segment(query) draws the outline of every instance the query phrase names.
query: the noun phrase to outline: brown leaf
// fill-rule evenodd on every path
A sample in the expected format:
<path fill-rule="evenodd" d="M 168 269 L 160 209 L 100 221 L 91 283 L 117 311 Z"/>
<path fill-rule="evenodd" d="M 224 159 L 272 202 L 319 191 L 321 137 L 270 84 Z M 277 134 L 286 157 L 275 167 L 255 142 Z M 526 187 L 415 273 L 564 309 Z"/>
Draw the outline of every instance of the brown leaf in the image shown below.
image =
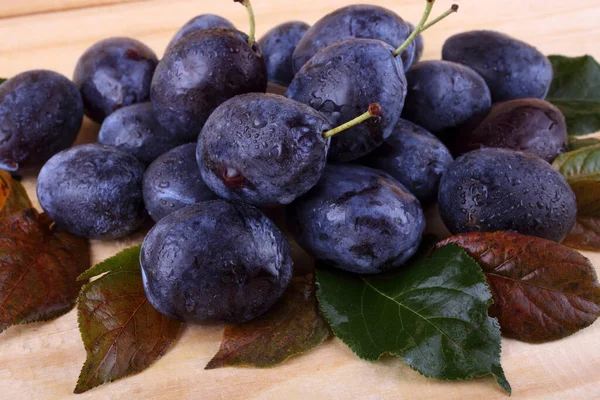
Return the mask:
<path fill-rule="evenodd" d="M 38 213 L 33 209 L 28 209 L 0 219 L 0 332 L 11 325 L 52 319 L 66 313 L 74 306 L 81 284 L 76 281 L 77 276 L 89 266 L 89 249 L 87 241 L 64 232 L 55 232 L 50 229 L 50 222 L 45 216 Z"/>
<path fill-rule="evenodd" d="M 107 382 L 113 381 L 142 371 L 163 355 L 175 340 L 181 327 L 181 323 L 170 319 L 156 311 L 147 300 L 143 287 L 141 270 L 139 262 L 140 246 L 134 246 L 98 264 L 80 276 L 82 280 L 105 274 L 84 286 L 77 301 L 79 327 L 87 356 L 74 392 L 81 393 Z"/>
<path fill-rule="evenodd" d="M 498 318 L 504 335 L 520 340 L 534 343 L 550 341 L 566 337 L 592 324 L 600 314 L 600 286 L 594 269 L 589 260 L 577 252 L 549 240 L 507 232 L 471 233 L 458 235 L 442 241 L 438 246 L 454 243 L 464 248 L 480 265 L 484 271 L 495 302 L 489 309 L 490 316 Z"/>
<path fill-rule="evenodd" d="M 5 171 L 0 171 L 0 217 L 5 217 L 15 212 L 33 207 L 26 192 L 21 183 L 13 179 L 10 174 Z"/>
<path fill-rule="evenodd" d="M 578 216 L 593 217 L 600 217 L 600 181 L 591 179 L 583 179 L 569 183 L 576 196 Z"/>
<path fill-rule="evenodd" d="M 271 310 L 264 315 L 254 320 L 242 324 L 226 327 L 219 351 L 207 365 L 205 369 L 213 369 L 228 366 L 247 366 L 263 368 L 273 366 L 283 362 L 293 356 L 304 352 L 322 343 L 330 334 L 328 325 L 318 309 L 314 276 L 310 274 L 303 277 L 293 278 L 292 282 L 282 298 Z"/>
<path fill-rule="evenodd" d="M 572 230 L 562 244 L 568 247 L 581 250 L 594 251 L 600 251 L 600 219 L 589 217 L 578 217 Z"/>

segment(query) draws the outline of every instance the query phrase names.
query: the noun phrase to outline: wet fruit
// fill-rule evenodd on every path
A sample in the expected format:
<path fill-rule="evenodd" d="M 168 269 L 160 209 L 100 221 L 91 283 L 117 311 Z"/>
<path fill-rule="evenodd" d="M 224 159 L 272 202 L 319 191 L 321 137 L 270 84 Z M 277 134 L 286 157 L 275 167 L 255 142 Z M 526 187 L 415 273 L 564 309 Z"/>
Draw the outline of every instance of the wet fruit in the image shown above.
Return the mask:
<path fill-rule="evenodd" d="M 209 321 L 222 321 L 230 323 L 240 323 L 254 318 L 266 312 L 284 292 L 292 277 L 292 265 L 289 246 L 283 234 L 257 209 L 248 205 L 220 200 L 215 200 L 185 207 L 162 219 L 149 233 L 144 240 L 141 252 L 141 262 L 144 288 L 149 301 L 160 312 L 175 319 L 187 322 L 199 323 Z"/>
<path fill-rule="evenodd" d="M 425 224 L 425 219 L 419 201 L 403 187 L 400 183 L 384 172 L 361 166 L 359 165 L 328 165 L 318 185 L 287 208 L 288 226 L 297 241 L 308 253 L 332 266 L 352 272 L 370 274 L 388 271 L 399 267 L 415 253 L 420 243 Z"/>
<path fill-rule="evenodd" d="M 440 215 L 446 226 L 452 233 L 477 232 L 513 231 L 527 235 L 541 237 L 559 242 L 564 239 L 574 225 L 577 212 L 575 196 L 564 177 L 545 161 L 531 154 L 504 149 L 484 148 L 466 154 L 456 159 L 443 176 L 440 185 L 438 201 Z"/>

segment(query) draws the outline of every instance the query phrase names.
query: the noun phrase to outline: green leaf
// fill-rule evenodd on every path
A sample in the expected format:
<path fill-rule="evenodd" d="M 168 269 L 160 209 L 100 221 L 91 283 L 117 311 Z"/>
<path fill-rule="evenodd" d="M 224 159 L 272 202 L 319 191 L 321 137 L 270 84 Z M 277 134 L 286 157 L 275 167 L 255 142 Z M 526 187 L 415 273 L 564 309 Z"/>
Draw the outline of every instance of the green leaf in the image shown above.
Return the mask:
<path fill-rule="evenodd" d="M 181 326 L 180 322 L 171 320 L 156 311 L 147 300 L 143 287 L 141 270 L 139 262 L 140 245 L 125 250 L 115 256 L 100 263 L 79 276 L 81 280 L 104 274 L 83 287 L 77 301 L 79 327 L 87 356 L 75 389 L 75 393 L 82 393 L 96 386 L 142 371 L 163 355 L 176 339 Z"/>
<path fill-rule="evenodd" d="M 554 78 L 547 96 L 546 100 L 557 106 L 565 116 L 569 135 L 581 135 L 595 132 L 600 130 L 600 65 L 590 55 L 572 58 L 557 55 L 549 56 L 554 70 Z"/>
<path fill-rule="evenodd" d="M 83 273 L 77 277 L 77 281 L 87 280 L 109 272 L 114 273 L 127 271 L 135 273 L 141 273 L 140 269 L 139 260 L 141 248 L 141 245 L 138 245 L 128 248 L 88 269 Z"/>
<path fill-rule="evenodd" d="M 569 136 L 568 151 L 572 151 L 600 144 L 600 138 L 594 137 L 586 137 L 578 140 L 576 136 Z"/>
<path fill-rule="evenodd" d="M 577 150 L 562 154 L 553 161 L 553 166 L 571 182 L 587 179 L 600 179 L 600 145 L 585 147 Z"/>
<path fill-rule="evenodd" d="M 593 217 L 600 218 L 600 145 L 586 147 L 570 152 L 562 154 L 554 161 L 553 165 L 560 173 L 564 175 L 574 192 L 577 198 L 578 214 L 581 217 Z"/>
<path fill-rule="evenodd" d="M 281 299 L 265 314 L 249 322 L 226 327 L 219 351 L 207 365 L 206 370 L 228 366 L 246 366 L 262 368 L 270 367 L 280 364 L 293 356 L 307 351 L 319 345 L 331 334 L 327 323 L 319 311 L 315 291 L 314 275 L 310 274 L 302 277 L 295 277 Z"/>
<path fill-rule="evenodd" d="M 449 245 L 436 250 L 429 259 L 422 259 L 394 273 L 372 276 L 359 276 L 336 270 L 317 269 L 318 298 L 323 312 L 336 336 L 346 343 L 359 357 L 374 362 L 386 353 L 403 358 L 409 366 L 426 376 L 444 380 L 464 380 L 493 374 L 500 386 L 510 394 L 511 390 L 500 363 L 501 344 L 498 320 L 488 317 L 488 309 L 492 301 L 491 295 L 481 268 L 465 251 L 454 245 Z"/>
<path fill-rule="evenodd" d="M 4 78 L 0 78 L 0 85 L 5 82 L 8 80 Z"/>

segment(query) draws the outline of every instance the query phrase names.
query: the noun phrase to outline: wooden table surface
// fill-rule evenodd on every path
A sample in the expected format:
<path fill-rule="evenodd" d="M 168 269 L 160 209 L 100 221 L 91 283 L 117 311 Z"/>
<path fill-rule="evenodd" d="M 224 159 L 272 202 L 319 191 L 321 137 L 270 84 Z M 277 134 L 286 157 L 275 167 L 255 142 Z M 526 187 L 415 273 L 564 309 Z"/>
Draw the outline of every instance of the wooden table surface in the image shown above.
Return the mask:
<path fill-rule="evenodd" d="M 398 360 L 388 359 L 375 363 L 361 361 L 339 340 L 331 339 L 311 352 L 295 358 L 276 368 L 265 370 L 230 368 L 208 371 L 202 370 L 218 348 L 222 331 L 220 327 L 186 326 L 175 346 L 159 361 L 141 374 L 99 387 L 81 395 L 71 394 L 86 355 L 77 329 L 76 312 L 72 312 L 52 322 L 13 327 L 0 335 L 0 398 L 7 399 L 312 399 L 502 399 L 507 397 L 490 378 L 458 383 L 445 383 L 424 378 Z M 0 76 L 8 77 L 28 69 L 46 68 L 71 76 L 77 59 L 87 47 L 99 40 L 112 36 L 130 36 L 145 42 L 160 55 L 174 32 L 194 15 L 209 12 L 224 15 L 243 30 L 247 27 L 245 9 L 229 0 L 0 0 Z M 443 41 L 451 34 L 469 29 L 496 29 L 532 43 L 547 54 L 581 55 L 588 53 L 600 59 L 600 0 L 458 0 L 460 12 L 424 34 L 426 43 L 424 59 L 439 58 Z M 600 399 L 600 322 L 560 342 L 532 345 L 503 339 L 503 366 L 513 388 L 513 398 L 578 399 Z M 312 23 L 327 12 L 350 3 L 344 0 L 254 0 L 259 36 L 275 24 L 291 19 L 301 19 Z M 408 20 L 417 22 L 425 0 L 374 0 L 370 3 L 389 7 Z M 116 242 L 93 242 L 93 261 L 97 262 L 141 240 L 139 236 Z M 79 142 L 92 141 L 99 127 L 86 120 Z M 35 180 L 28 179 L 24 182 L 30 194 L 35 200 Z M 435 15 L 450 6 L 450 1 L 438 0 Z M 600 255 L 587 254 L 600 267 Z"/>

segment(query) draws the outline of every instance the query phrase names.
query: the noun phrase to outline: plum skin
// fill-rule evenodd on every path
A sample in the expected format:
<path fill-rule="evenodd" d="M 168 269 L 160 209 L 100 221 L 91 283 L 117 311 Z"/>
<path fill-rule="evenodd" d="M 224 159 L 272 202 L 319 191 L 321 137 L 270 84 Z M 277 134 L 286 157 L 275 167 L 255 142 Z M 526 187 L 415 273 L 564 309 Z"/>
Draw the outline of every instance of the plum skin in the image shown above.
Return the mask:
<path fill-rule="evenodd" d="M 311 58 L 295 76 L 288 89 L 286 96 L 310 106 L 325 115 L 334 127 L 349 121 L 364 113 L 371 103 L 378 103 L 383 110 L 381 116 L 369 120 L 333 137 L 330 150 L 329 159 L 334 162 L 347 162 L 355 160 L 374 150 L 390 135 L 404 107 L 407 85 L 401 59 L 392 55 L 393 48 L 380 40 L 368 39 L 350 39 L 333 44 L 320 51 Z"/>
<path fill-rule="evenodd" d="M 245 204 L 220 200 L 216 200 L 187 206 L 178 210 L 164 218 L 150 231 L 144 240 L 140 257 L 144 289 L 151 304 L 161 313 L 178 320 L 195 323 L 210 322 L 240 323 L 256 318 L 268 310 L 283 294 L 291 279 L 292 273 L 292 263 L 289 246 L 284 236 L 267 217 L 254 207 Z"/>
<path fill-rule="evenodd" d="M 445 225 L 452 233 L 510 231 L 560 242 L 566 237 L 575 223 L 577 208 L 575 196 L 564 177 L 545 161 L 531 154 L 510 150 L 494 148 L 483 148 L 466 154 L 456 159 L 443 176 L 441 180 L 438 199 L 440 215 Z"/>
<path fill-rule="evenodd" d="M 309 25 L 300 21 L 291 21 L 276 26 L 270 30 L 259 40 L 259 44 L 263 52 L 268 72 L 269 81 L 282 86 L 288 86 L 294 77 L 293 58 L 293 53 L 297 45 L 309 28 Z"/>
<path fill-rule="evenodd" d="M 407 119 L 425 128 L 430 132 L 442 137 L 448 131 L 466 122 L 471 118 L 488 110 L 491 105 L 491 97 L 490 92 L 484 80 L 473 70 L 463 65 L 446 61 L 424 61 L 416 64 L 407 72 L 406 76 L 408 87 L 402 118 Z"/>
<path fill-rule="evenodd" d="M 565 118 L 557 107 L 541 99 L 532 98 L 530 99 L 518 99 L 494 104 L 487 115 L 476 118 L 479 120 L 460 129 L 454 144 L 454 151 L 461 154 L 483 147 L 496 147 L 528 152 L 550 162 L 567 149 L 568 136 Z"/>
<path fill-rule="evenodd" d="M 217 15 L 211 14 L 202 14 L 191 19 L 178 30 L 169 43 L 166 49 L 166 53 L 179 42 L 183 37 L 195 32 L 212 28 L 223 28 L 236 29 L 233 23 L 226 19 Z"/>
<path fill-rule="evenodd" d="M 493 102 L 505 101 L 520 98 L 545 98 L 553 78 L 553 69 L 549 59 L 532 46 L 509 36 L 498 32 L 485 30 L 476 30 L 456 34 L 447 39 L 443 46 L 441 59 L 457 62 L 468 66 L 476 71 L 483 77 L 490 89 Z"/>
<path fill-rule="evenodd" d="M 424 204 L 433 203 L 437 198 L 438 188 L 441 177 L 453 160 L 451 153 L 439 139 L 421 127 L 407 120 L 400 119 L 397 124 L 391 136 L 379 147 L 360 160 L 360 163 L 386 172 L 401 183 Z"/>
<path fill-rule="evenodd" d="M 134 156 L 110 146 L 95 144 L 86 144 L 73 147 L 57 154 L 44 165 L 39 174 L 37 184 L 37 194 L 40 205 L 57 226 L 75 235 L 93 239 L 107 240 L 123 237 L 135 231 L 141 224 L 145 215 L 142 194 L 142 181 L 144 166 Z"/>
<path fill-rule="evenodd" d="M 195 204 L 203 201 L 214 200 L 218 198 L 203 181 L 196 159 L 196 143 L 190 143 L 175 148 L 157 158 L 147 169 L 143 178 L 143 194 L 145 206 L 152 219 L 156 222 L 173 212 L 187 205 Z"/>
<path fill-rule="evenodd" d="M 121 107 L 149 100 L 151 80 L 158 62 L 156 54 L 144 44 L 134 39 L 121 37 L 116 37 L 103 40 L 95 44 L 84 52 L 77 62 L 73 78 L 74 82 L 79 89 L 84 103 L 86 115 L 98 123 L 102 123 L 107 116 Z"/>
<path fill-rule="evenodd" d="M 52 71 L 44 70 L 32 70 L 17 75 L 0 85 L 0 168 L 19 172 L 36 170 L 55 154 L 69 147 L 75 140 L 82 124 L 84 108 L 81 96 L 76 86 L 64 76 Z"/>
<path fill-rule="evenodd" d="M 233 30 L 222 28 L 212 28 L 195 32 L 183 37 L 173 48 L 168 51 L 158 65 L 152 81 L 151 92 L 151 99 L 157 119 L 169 133 L 188 142 L 195 141 L 200 133 L 204 124 L 213 111 L 225 101 L 237 95 L 253 92 L 265 92 L 267 85 L 267 70 L 261 50 L 257 44 L 250 48 L 246 34 Z"/>
<path fill-rule="evenodd" d="M 133 155 L 147 166 L 159 156 L 176 147 L 185 143 L 177 137 L 170 135 L 158 122 L 154 114 L 151 103 L 145 102 L 124 107 L 116 111 L 107 117 L 101 127 L 97 141 L 102 144 L 114 146 Z"/>
<path fill-rule="evenodd" d="M 326 15 L 314 24 L 306 33 L 296 47 L 293 55 L 294 69 L 296 73 L 317 53 L 327 47 L 340 41 L 351 39 L 373 39 L 380 40 L 395 48 L 399 47 L 411 33 L 411 25 L 391 10 L 376 5 L 351 5 L 336 10 Z M 413 42 L 400 55 L 403 67 L 407 70 L 411 67 L 415 54 L 415 43 Z"/>
<path fill-rule="evenodd" d="M 358 165 L 342 164 L 329 164 L 326 169 L 321 180 L 310 192 L 300 198 L 287 208 L 286 215 L 289 229 L 296 240 L 310 255 L 334 267 L 359 274 L 372 274 L 384 272 L 398 268 L 414 255 L 420 244 L 425 225 L 425 219 L 419 201 L 398 182 L 385 172 Z"/>
<path fill-rule="evenodd" d="M 251 93 L 232 98 L 217 108 L 207 121 L 198 139 L 197 160 L 202 176 L 208 187 L 221 197 L 245 202 L 258 206 L 269 207 L 288 204 L 314 186 L 319 179 L 326 164 L 330 140 L 323 138 L 323 132 L 331 128 L 327 119 L 309 106 L 281 96 L 272 94 Z"/>

